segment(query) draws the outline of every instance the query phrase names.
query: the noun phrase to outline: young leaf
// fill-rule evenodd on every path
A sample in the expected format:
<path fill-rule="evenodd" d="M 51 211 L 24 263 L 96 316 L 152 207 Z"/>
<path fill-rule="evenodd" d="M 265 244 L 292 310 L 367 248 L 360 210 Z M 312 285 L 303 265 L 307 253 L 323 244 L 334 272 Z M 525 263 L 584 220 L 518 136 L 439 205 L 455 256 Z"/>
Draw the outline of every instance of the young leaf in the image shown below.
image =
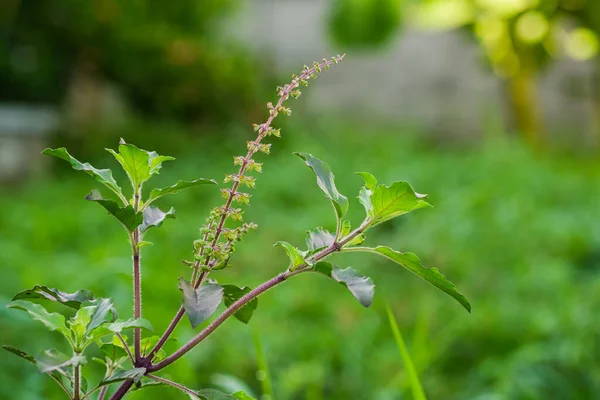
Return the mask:
<path fill-rule="evenodd" d="M 313 266 L 313 271 L 320 273 L 333 279 L 346 287 L 359 302 L 359 303 L 365 307 L 369 307 L 372 303 L 374 294 L 375 285 L 371 279 L 362 275 L 350 267 L 343 269 L 328 262 L 319 262 Z"/>
<path fill-rule="evenodd" d="M 289 243 L 282 241 L 277 241 L 274 246 L 278 246 L 283 247 L 290 260 L 291 264 L 290 266 L 290 270 L 293 271 L 299 266 L 307 263 L 304 257 L 306 255 L 295 247 Z"/>
<path fill-rule="evenodd" d="M 44 325 L 52 331 L 57 331 L 64 335 L 66 338 L 70 338 L 70 333 L 66 326 L 65 319 L 63 315 L 56 313 L 49 313 L 43 306 L 23 300 L 16 300 L 11 302 L 6 306 L 9 308 L 13 308 L 25 311 L 35 320 L 41 321 Z"/>
<path fill-rule="evenodd" d="M 307 247 L 309 252 L 313 252 L 323 248 L 331 246 L 335 240 L 335 236 L 329 232 L 321 228 L 316 229 L 311 231 L 307 231 L 306 241 Z"/>
<path fill-rule="evenodd" d="M 377 180 L 372 174 L 365 172 L 357 172 L 356 174 L 360 176 L 364 179 L 365 183 L 365 187 L 370 190 L 374 189 L 377 185 Z"/>
<path fill-rule="evenodd" d="M 49 288 L 46 286 L 37 285 L 30 289 L 18 293 L 11 299 L 14 300 L 42 299 L 60 302 L 67 306 L 78 310 L 82 302 L 88 301 L 94 299 L 94 296 L 92 292 L 88 290 L 79 290 L 74 293 L 66 293 L 54 288 Z"/>
<path fill-rule="evenodd" d="M 164 161 L 174 160 L 174 157 L 161 156 L 154 152 L 150 152 L 140 149 L 133 145 L 121 141 L 118 153 L 111 149 L 107 149 L 117 160 L 121 165 L 131 181 L 134 190 L 136 190 L 153 175 L 158 173 Z"/>
<path fill-rule="evenodd" d="M 75 170 L 80 170 L 85 172 L 89 175 L 93 177 L 99 182 L 103 184 L 116 194 L 121 200 L 125 199 L 122 193 L 122 190 L 112 176 L 112 171 L 109 169 L 96 169 L 88 163 L 82 163 L 75 158 L 71 156 L 65 148 L 52 149 L 48 148 L 42 152 L 42 154 L 56 157 L 69 162 Z"/>
<path fill-rule="evenodd" d="M 127 353 L 122 347 L 118 346 L 117 346 L 111 343 L 107 343 L 100 346 L 100 350 L 104 353 L 107 358 L 113 361 L 116 361 L 121 359 L 127 357 Z"/>
<path fill-rule="evenodd" d="M 156 188 L 151 191 L 148 199 L 145 204 L 147 205 L 159 198 L 166 195 L 176 193 L 181 190 L 192 187 L 204 184 L 217 184 L 217 182 L 212 179 L 201 178 L 191 181 L 184 181 L 180 180 L 175 184 L 171 186 L 160 189 Z"/>
<path fill-rule="evenodd" d="M 224 300 L 225 306 L 229 307 L 229 306 L 252 290 L 248 287 L 243 287 L 241 288 L 235 285 L 223 285 L 224 295 Z M 254 298 L 253 300 L 249 302 L 236 312 L 233 316 L 245 324 L 247 324 L 251 318 L 255 309 L 257 308 L 258 298 Z"/>
<path fill-rule="evenodd" d="M 86 200 L 96 202 L 106 209 L 109 213 L 119 220 L 128 231 L 131 232 L 144 221 L 141 213 L 136 213 L 133 207 L 129 205 L 121 207 L 114 201 L 103 198 L 99 191 L 94 190 L 85 197 Z"/>
<path fill-rule="evenodd" d="M 130 370 L 116 372 L 112 375 L 110 377 L 106 378 L 99 383 L 99 386 L 103 386 L 122 381 L 132 379 L 134 383 L 138 383 L 142 379 L 146 372 L 146 368 L 134 368 Z"/>
<path fill-rule="evenodd" d="M 194 328 L 209 318 L 216 310 L 222 301 L 223 295 L 223 289 L 220 285 L 211 283 L 205 283 L 196 289 L 188 282 L 182 278 L 179 279 L 179 288 L 183 293 L 183 305 L 187 315 L 193 328 Z"/>
<path fill-rule="evenodd" d="M 42 373 L 47 373 L 56 371 L 68 377 L 69 373 L 65 368 L 73 366 L 85 364 L 86 362 L 86 358 L 80 355 L 70 356 L 64 354 L 54 349 L 49 349 L 40 354 L 35 360 L 39 371 Z"/>
<path fill-rule="evenodd" d="M 417 209 L 431 207 L 431 205 L 422 199 L 428 196 L 415 192 L 411 185 L 406 182 L 394 182 L 391 186 L 379 185 L 370 189 L 367 185 L 360 190 L 358 198 L 365 209 L 371 225 L 373 226 Z M 373 185 L 371 179 L 363 176 L 368 186 Z"/>
<path fill-rule="evenodd" d="M 95 310 L 96 307 L 92 306 L 87 306 L 85 307 L 80 307 L 75 316 L 69 320 L 69 325 L 71 330 L 76 338 L 76 342 L 83 342 L 85 338 L 86 334 L 87 327 Z"/>
<path fill-rule="evenodd" d="M 110 300 L 111 299 L 105 299 L 100 298 L 84 303 L 83 306 L 93 306 L 94 308 L 89 322 L 86 328 L 86 334 L 88 334 L 92 331 L 100 326 L 106 322 L 116 320 L 117 317 L 116 312 Z"/>
<path fill-rule="evenodd" d="M 437 268 L 428 268 L 422 265 L 421 260 L 413 253 L 402 253 L 385 246 L 378 246 L 374 248 L 355 248 L 356 251 L 362 251 L 369 252 L 383 256 L 395 262 L 419 276 L 438 288 L 448 294 L 460 303 L 467 311 L 471 312 L 471 306 L 467 298 L 458 291 L 453 283 L 446 278 Z"/>
<path fill-rule="evenodd" d="M 175 219 L 175 209 L 171 207 L 171 209 L 166 213 L 156 207 L 150 206 L 143 209 L 143 221 L 140 227 L 141 231 L 144 232 L 152 227 L 160 227 L 166 218 Z"/>
<path fill-rule="evenodd" d="M 120 320 L 116 321 L 107 325 L 107 329 L 115 333 L 120 333 L 124 330 L 134 328 L 142 328 L 152 332 L 153 328 L 151 324 L 148 320 L 141 318 L 137 319 Z"/>
<path fill-rule="evenodd" d="M 332 202 L 337 214 L 337 218 L 340 219 L 345 215 L 348 209 L 348 200 L 346 197 L 339 193 L 335 185 L 335 179 L 328 164 L 307 153 L 293 153 L 305 161 L 306 165 L 312 169 L 316 176 L 318 185 L 326 195 Z"/>
<path fill-rule="evenodd" d="M 141 342 L 141 352 L 144 356 L 148 354 L 154 347 L 162 337 L 154 335 L 156 336 L 144 337 Z M 163 347 L 154 355 L 153 360 L 156 361 L 160 361 L 167 355 Z M 175 338 L 168 338 L 167 342 L 175 341 Z"/>

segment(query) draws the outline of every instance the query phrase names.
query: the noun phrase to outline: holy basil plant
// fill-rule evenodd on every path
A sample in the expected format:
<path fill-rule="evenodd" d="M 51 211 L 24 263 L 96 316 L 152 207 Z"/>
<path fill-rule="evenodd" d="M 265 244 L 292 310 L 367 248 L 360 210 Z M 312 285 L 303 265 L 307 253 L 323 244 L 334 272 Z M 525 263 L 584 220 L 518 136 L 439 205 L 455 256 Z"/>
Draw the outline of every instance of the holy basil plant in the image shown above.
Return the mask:
<path fill-rule="evenodd" d="M 189 277 L 176 279 L 170 284 L 178 287 L 182 295 L 182 305 L 165 331 L 159 335 L 153 335 L 151 322 L 142 318 L 140 253 L 147 242 L 145 235 L 151 229 L 161 227 L 166 219 L 175 217 L 175 209 L 163 210 L 154 205 L 155 200 L 193 187 L 216 185 L 215 180 L 200 178 L 190 181 L 179 181 L 170 186 L 145 190 L 149 180 L 159 173 L 164 163 L 175 159 L 141 149 L 122 140 L 116 150 L 108 149 L 122 168 L 131 186 L 124 191 L 109 169 L 100 169 L 76 159 L 65 148 L 47 149 L 42 153 L 65 160 L 76 170 L 84 172 L 101 184 L 101 190 L 92 190 L 84 199 L 96 203 L 122 226 L 131 244 L 134 312 L 132 316 L 120 318 L 110 299 L 98 297 L 86 289 L 71 293 L 41 285 L 15 294 L 8 308 L 26 312 L 29 316 L 62 336 L 71 350 L 67 354 L 55 349 L 47 349 L 34 356 L 7 345 L 4 349 L 34 365 L 62 388 L 69 399 L 80 400 L 90 398 L 119 400 L 133 390 L 150 385 L 168 385 L 192 399 L 253 399 L 248 393 L 223 393 L 210 388 L 193 390 L 159 375 L 161 371 L 194 348 L 232 316 L 247 325 L 257 308 L 259 295 L 296 275 L 314 272 L 342 285 L 365 307 L 372 305 L 375 286 L 373 281 L 353 267 L 334 264 L 328 259 L 337 253 L 362 252 L 385 258 L 417 275 L 449 295 L 470 311 L 470 303 L 444 275 L 434 268 L 426 268 L 417 256 L 385 246 L 365 246 L 366 231 L 375 226 L 418 209 L 430 207 L 425 195 L 415 192 L 411 185 L 402 181 L 381 185 L 371 173 L 357 173 L 365 181 L 357 196 L 364 209 L 364 219 L 355 229 L 345 217 L 349 207 L 348 198 L 338 191 L 333 173 L 327 163 L 308 153 L 294 153 L 315 175 L 317 184 L 332 205 L 336 228 L 333 233 L 318 227 L 306 233 L 306 247 L 298 248 L 285 241 L 277 242 L 290 259 L 284 271 L 255 288 L 218 283 L 218 271 L 228 267 L 236 245 L 256 224 L 243 221 L 242 206 L 249 204 L 250 194 L 243 190 L 256 187 L 253 172 L 260 173 L 263 165 L 253 159 L 257 153 L 269 154 L 271 145 L 264 140 L 281 132 L 271 126 L 277 115 L 292 113 L 283 104 L 290 96 L 297 98 L 308 80 L 342 60 L 342 55 L 303 68 L 301 75 L 293 75 L 291 83 L 278 88 L 277 104 L 268 103 L 269 116 L 265 122 L 254 126 L 255 139 L 248 142 L 246 154 L 233 158 L 238 171 L 225 177 L 228 187 L 220 189 L 225 203 L 212 209 L 193 244 L 192 258 L 184 263 L 190 267 Z M 202 327 L 199 333 L 176 351 L 168 355 L 163 347 L 185 316 L 193 328 Z M 104 377 L 97 382 L 84 377 L 91 347 L 99 348 L 104 357 L 99 360 L 105 367 Z M 223 303 L 225 308 L 218 317 L 212 317 Z"/>

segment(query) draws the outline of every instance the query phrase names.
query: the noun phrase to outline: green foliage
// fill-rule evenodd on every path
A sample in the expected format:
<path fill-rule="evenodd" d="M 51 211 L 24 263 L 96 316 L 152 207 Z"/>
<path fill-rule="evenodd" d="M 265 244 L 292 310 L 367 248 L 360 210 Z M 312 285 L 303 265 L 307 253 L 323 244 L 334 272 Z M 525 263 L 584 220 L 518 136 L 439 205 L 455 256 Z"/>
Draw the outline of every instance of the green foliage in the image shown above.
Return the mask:
<path fill-rule="evenodd" d="M 300 266 L 306 265 L 308 263 L 305 259 L 306 252 L 303 252 L 289 243 L 280 241 L 273 246 L 278 246 L 282 247 L 285 251 L 287 255 L 290 260 L 290 265 L 289 270 L 293 271 Z"/>
<path fill-rule="evenodd" d="M 239 287 L 235 285 L 223 285 L 223 293 L 225 306 L 228 307 L 238 300 L 251 291 L 250 287 Z M 254 299 L 246 304 L 238 311 L 233 316 L 245 324 L 249 322 L 252 316 L 258 305 L 258 298 L 254 298 Z"/>
<path fill-rule="evenodd" d="M 220 285 L 211 283 L 206 283 L 195 289 L 187 280 L 180 278 L 179 284 L 179 288 L 183 293 L 183 306 L 190 321 L 192 327 L 195 328 L 210 317 L 216 310 L 221 303 L 224 291 Z"/>
<path fill-rule="evenodd" d="M 33 319 L 38 321 L 45 325 L 50 331 L 57 331 L 70 340 L 71 335 L 67 328 L 65 318 L 63 315 L 56 313 L 50 313 L 41 305 L 22 300 L 14 300 L 7 305 L 8 308 L 13 308 L 27 312 Z"/>
<path fill-rule="evenodd" d="M 75 159 L 65 149 L 45 150 L 44 154 L 55 156 L 69 162 L 74 169 L 85 171 L 116 194 L 123 205 L 104 197 L 96 190 L 85 198 L 100 204 L 126 228 L 131 247 L 133 288 L 133 318 L 121 321 L 111 300 L 107 298 L 81 298 L 92 293 L 81 291 L 71 295 L 37 285 L 34 290 L 19 294 L 8 306 L 26 311 L 32 318 L 41 322 L 51 331 L 59 331 L 69 343 L 73 355 L 66 355 L 50 349 L 34 360 L 42 373 L 58 372 L 65 376 L 67 367 L 71 367 L 72 375 L 67 375 L 68 384 L 55 379 L 62 387 L 72 386 L 72 400 L 84 399 L 97 390 L 101 390 L 100 399 L 107 393 L 107 385 L 122 382 L 111 396 L 112 400 L 122 399 L 133 386 L 142 387 L 144 381 L 152 380 L 177 389 L 193 398 L 208 399 L 227 398 L 248 399 L 247 395 L 239 391 L 229 396 L 217 391 L 196 391 L 154 374 L 175 362 L 209 336 L 232 315 L 247 324 L 257 306 L 257 297 L 280 283 L 306 272 L 318 272 L 345 286 L 363 306 L 369 307 L 373 301 L 375 285 L 372 280 L 349 267 L 341 268 L 323 260 L 337 253 L 348 251 L 363 251 L 379 253 L 403 265 L 461 301 L 470 310 L 469 302 L 436 270 L 426 270 L 414 255 L 394 252 L 383 245 L 373 248 L 355 247 L 365 240 L 364 232 L 373 226 L 429 205 L 406 182 L 395 182 L 391 186 L 377 185 L 373 175 L 362 173 L 366 183 L 359 196 L 367 211 L 367 217 L 352 231 L 350 222 L 341 220 L 349 210 L 349 200 L 339 192 L 329 165 L 308 153 L 296 153 L 315 174 L 318 185 L 333 205 L 336 217 L 335 235 L 320 227 L 307 232 L 306 250 L 300 250 L 286 242 L 275 243 L 285 249 L 291 261 L 288 268 L 253 289 L 231 285 L 222 286 L 208 275 L 225 269 L 237 244 L 256 224 L 243 222 L 243 210 L 234 205 L 249 205 L 250 194 L 240 191 L 242 187 L 255 188 L 257 180 L 248 173 L 262 171 L 262 164 L 252 160 L 258 153 L 269 154 L 271 145 L 262 141 L 269 136 L 279 137 L 281 133 L 270 125 L 279 114 L 290 115 L 292 110 L 283 105 L 286 100 L 300 96 L 299 87 L 343 59 L 342 55 L 303 68 L 299 76 L 293 75 L 291 83 L 278 88 L 279 99 L 275 105 L 268 103 L 269 117 L 265 123 L 253 126 L 257 137 L 248 143 L 246 156 L 234 157 L 234 165 L 239 168 L 237 173 L 226 175 L 225 183 L 231 183 L 230 188 L 221 190 L 225 205 L 213 208 L 193 245 L 193 261 L 184 261 L 191 269 L 190 281 L 179 277 L 179 288 L 182 293 L 182 306 L 162 335 L 142 338 L 142 329 L 152 330 L 150 323 L 142 318 L 142 279 L 141 248 L 149 242 L 141 240 L 149 228 L 161 226 L 165 219 L 174 217 L 174 207 L 165 213 L 150 203 L 165 194 L 173 193 L 203 183 L 215 183 L 209 180 L 179 181 L 176 185 L 155 191 L 145 200 L 143 189 L 148 181 L 160 171 L 163 162 L 174 158 L 140 149 L 121 140 L 118 151 L 108 150 L 120 164 L 132 187 L 131 198 L 126 198 L 109 170 L 99 170 Z M 163 348 L 185 314 L 194 328 L 206 321 L 214 314 L 224 298 L 227 309 L 176 351 L 169 355 Z M 84 353 L 94 342 L 101 350 L 105 359 L 93 358 L 105 367 L 104 378 L 88 392 L 87 381 L 82 375 L 82 366 L 87 359 Z M 43 298 L 59 303 L 69 303 L 77 312 L 67 320 L 64 313 L 50 313 L 41 305 L 31 302 Z M 274 396 L 270 380 L 262 381 L 264 396 Z M 259 350 L 259 367 L 268 375 L 265 358 Z M 127 329 L 133 330 L 132 345 L 121 333 Z M 7 350 L 31 362 L 25 352 Z"/>
<path fill-rule="evenodd" d="M 446 277 L 435 268 L 427 268 L 423 266 L 420 259 L 414 253 L 402 253 L 394 250 L 386 246 L 378 246 L 374 248 L 356 247 L 346 251 L 356 251 L 367 252 L 380 255 L 389 259 L 395 262 L 419 276 L 448 294 L 457 300 L 467 311 L 471 312 L 471 305 L 465 296 L 458 292 L 453 283 L 449 281 Z"/>
<path fill-rule="evenodd" d="M 157 188 L 151 191 L 148 199 L 145 204 L 147 206 L 152 202 L 163 196 L 170 194 L 174 194 L 184 189 L 204 184 L 215 184 L 214 180 L 201 178 L 191 181 L 184 181 L 180 180 L 175 184 L 171 186 L 159 189 Z"/>
<path fill-rule="evenodd" d="M 342 267 L 351 265 L 376 281 L 378 293 L 372 307 L 365 310 L 335 282 L 313 276 L 297 277 L 264 295 L 249 327 L 258 331 L 264 343 L 277 398 L 345 399 L 360 398 L 379 400 L 412 397 L 409 376 L 398 355 L 380 300 L 390 303 L 428 398 L 455 400 L 491 397 L 591 399 L 599 397 L 597 351 L 599 277 L 598 269 L 600 166 L 595 158 L 557 153 L 531 153 L 517 141 L 490 140 L 450 149 L 419 142 L 409 131 L 389 127 L 344 125 L 319 119 L 312 125 L 287 128 L 286 146 L 316 154 L 336 147 L 327 160 L 336 173 L 336 186 L 349 197 L 350 209 L 346 218 L 357 228 L 365 212 L 353 195 L 358 189 L 357 178 L 343 171 L 370 169 L 385 183 L 399 177 L 425 189 L 435 207 L 406 215 L 369 230 L 369 240 L 396 249 L 408 249 L 417 253 L 425 265 L 435 265 L 458 285 L 477 309 L 472 315 L 458 312 L 455 304 L 443 294 L 396 270 L 386 258 L 357 254 L 342 254 L 329 261 Z M 0 254 L 6 268 L 0 291 L 12 294 L 41 281 L 70 293 L 82 286 L 117 300 L 122 317 L 129 318 L 130 278 L 123 275 L 128 259 L 120 226 L 80 198 L 89 191 L 89 180 L 75 176 L 48 177 L 0 194 L 0 204 L 6 212 L 0 220 L 0 229 L 8 233 L 0 243 Z M 287 257 L 270 246 L 282 238 L 299 245 L 307 230 L 319 225 L 330 230 L 331 209 L 318 200 L 322 193 L 304 166 L 290 159 L 289 150 L 271 154 L 258 183 L 264 190 L 255 191 L 246 218 L 261 221 L 259 233 L 246 236 L 231 261 L 237 267 L 220 271 L 218 281 L 255 286 L 287 266 Z M 150 318 L 158 331 L 173 317 L 174 307 L 181 303 L 181 293 L 169 282 L 189 269 L 176 261 L 189 254 L 189 241 L 195 237 L 187 221 L 200 221 L 219 193 L 184 191 L 171 198 L 180 218 L 151 233 L 156 246 L 143 248 L 145 317 Z M 248 384 L 257 398 L 260 388 L 256 375 L 251 332 L 236 322 L 224 323 L 207 342 L 165 371 L 194 388 L 215 387 L 228 394 L 244 388 L 224 384 L 235 378 Z M 34 354 L 45 348 L 65 349 L 61 335 L 45 335 L 42 323 L 24 321 L 24 314 L 0 309 L 0 341 Z M 60 387 L 7 352 L 0 359 L 0 398 L 21 397 L 12 384 L 21 381 L 32 398 L 61 399 Z M 201 168 L 205 176 L 219 176 L 228 162 L 230 149 L 222 147 L 201 159 L 196 153 L 178 154 L 178 162 L 161 172 L 162 182 L 193 176 Z M 131 393 L 125 398 L 150 400 L 186 398 L 169 388 L 151 385 Z M 186 322 L 176 336 L 180 341 L 194 334 Z M 84 368 L 100 376 L 102 369 L 90 360 Z M 82 220 L 94 228 L 82 235 Z M 167 354 L 176 349 L 176 341 L 168 341 Z M 197 147 L 207 147 L 210 139 L 200 138 Z M 364 147 L 366 128 L 372 140 Z M 36 335 L 34 342 L 23 331 Z"/>
<path fill-rule="evenodd" d="M 328 164 L 316 158 L 310 154 L 304 153 L 293 153 L 305 161 L 306 165 L 310 167 L 316 176 L 318 185 L 332 203 L 336 212 L 337 218 L 340 219 L 345 215 L 348 209 L 348 199 L 338 192 L 335 183 L 335 179 Z"/>
<path fill-rule="evenodd" d="M 54 288 L 49 288 L 46 286 L 36 285 L 31 289 L 17 293 L 12 300 L 24 300 L 41 299 L 55 301 L 75 309 L 79 309 L 82 303 L 93 299 L 94 297 L 93 293 L 88 290 L 79 290 L 74 293 L 67 293 Z"/>
<path fill-rule="evenodd" d="M 120 187 L 114 179 L 112 175 L 112 171 L 108 169 L 98 169 L 92 166 L 88 163 L 83 163 L 71 156 L 65 148 L 59 148 L 54 150 L 48 148 L 43 151 L 42 154 L 56 157 L 64 160 L 70 163 L 75 170 L 80 170 L 85 172 L 101 183 L 113 192 L 120 198 L 123 199 L 122 189 Z"/>
<path fill-rule="evenodd" d="M 418 209 L 423 208 L 431 207 L 431 205 L 423 200 L 427 195 L 416 193 L 412 187 L 406 182 L 394 182 L 391 186 L 381 185 L 375 186 L 377 181 L 371 174 L 368 179 L 365 178 L 366 185 L 361 190 L 359 194 L 359 199 L 366 211 L 369 224 L 373 226 Z"/>
<path fill-rule="evenodd" d="M 101 194 L 98 190 L 94 190 L 85 197 L 86 200 L 96 202 L 106 209 L 110 215 L 114 216 L 125 228 L 129 232 L 133 232 L 138 226 L 142 224 L 144 220 L 144 216 L 136 211 L 132 205 L 126 205 L 122 207 L 115 201 L 103 198 Z"/>
<path fill-rule="evenodd" d="M 373 301 L 375 285 L 371 279 L 362 275 L 353 269 L 349 267 L 342 269 L 337 266 L 327 262 L 319 262 L 313 266 L 314 271 L 327 276 L 346 287 L 359 302 L 359 303 L 365 307 L 370 307 Z"/>
<path fill-rule="evenodd" d="M 158 174 L 163 162 L 176 159 L 169 156 L 161 156 L 154 152 L 142 150 L 133 145 L 128 144 L 121 140 L 118 153 L 111 149 L 107 149 L 115 158 L 119 162 L 129 178 L 134 192 L 137 192 L 145 182 L 149 180 L 152 176 Z"/>

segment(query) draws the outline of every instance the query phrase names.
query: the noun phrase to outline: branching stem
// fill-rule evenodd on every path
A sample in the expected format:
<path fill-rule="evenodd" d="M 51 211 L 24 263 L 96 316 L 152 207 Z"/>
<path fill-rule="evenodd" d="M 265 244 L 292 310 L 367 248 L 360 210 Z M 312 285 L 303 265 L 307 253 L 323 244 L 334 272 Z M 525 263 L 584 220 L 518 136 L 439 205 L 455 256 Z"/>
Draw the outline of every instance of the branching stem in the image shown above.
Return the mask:
<path fill-rule="evenodd" d="M 329 60 L 304 71 L 299 77 L 293 79 L 291 83 L 283 87 L 278 100 L 275 110 L 279 109 L 288 98 L 293 90 L 300 86 L 300 82 L 308 78 L 318 70 L 329 66 L 337 62 L 333 60 Z M 219 239 L 228 215 L 227 211 L 232 203 L 240 185 L 240 181 L 234 181 L 225 203 L 221 217 L 215 231 L 215 236 L 211 243 L 211 247 L 214 249 Z M 162 347 L 176 328 L 185 313 L 183 307 L 180 308 L 162 336 L 146 358 L 147 360 L 151 360 L 154 356 Z M 202 271 L 196 282 L 194 282 L 198 272 L 198 268 L 203 265 L 208 266 L 210 263 L 210 257 L 206 257 L 203 264 L 198 260 L 194 266 L 194 272 L 192 278 L 192 283 L 197 289 L 208 276 L 208 271 Z M 258 135 L 254 142 L 258 146 L 267 134 L 271 125 L 277 114 L 271 112 L 266 122 L 261 125 L 258 131 Z M 236 176 L 240 176 L 245 173 L 249 163 L 254 153 L 250 148 L 248 151 Z M 200 254 L 203 254 L 204 250 L 203 248 Z M 339 56 L 337 61 L 342 60 Z M 209 235 L 205 235 L 205 239 Z"/>

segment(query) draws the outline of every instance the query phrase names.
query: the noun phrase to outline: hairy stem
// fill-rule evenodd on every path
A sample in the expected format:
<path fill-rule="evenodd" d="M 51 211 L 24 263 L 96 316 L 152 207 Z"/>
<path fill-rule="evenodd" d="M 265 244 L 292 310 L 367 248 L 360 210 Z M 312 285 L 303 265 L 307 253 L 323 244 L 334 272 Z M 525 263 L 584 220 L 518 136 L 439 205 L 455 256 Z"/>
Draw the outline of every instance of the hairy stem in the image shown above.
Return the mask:
<path fill-rule="evenodd" d="M 129 390 L 133 385 L 134 383 L 132 379 L 124 381 L 121 385 L 117 390 L 110 398 L 110 400 L 118 400 L 122 399 Z"/>
<path fill-rule="evenodd" d="M 78 362 L 73 368 L 73 399 L 76 400 L 80 400 L 80 385 L 81 379 L 80 375 L 81 371 L 81 366 Z"/>
<path fill-rule="evenodd" d="M 196 397 L 197 393 L 191 389 L 188 388 L 176 382 L 160 377 L 151 374 L 147 374 L 148 377 L 158 382 L 160 382 L 178 389 L 184 392 L 185 393 Z"/>
<path fill-rule="evenodd" d="M 123 347 L 130 359 L 133 365 L 135 363 L 135 359 L 131 352 L 129 347 L 123 336 L 119 333 L 115 333 L 115 334 L 121 342 L 123 345 Z"/>
<path fill-rule="evenodd" d="M 208 326 L 191 340 L 178 350 L 155 365 L 152 365 L 148 370 L 151 372 L 157 371 L 169 365 L 181 357 L 207 337 L 232 315 L 250 301 L 262 293 L 284 281 L 294 273 L 286 271 L 259 286 L 236 301 Z"/>
<path fill-rule="evenodd" d="M 301 81 L 308 78 L 319 69 L 327 67 L 335 63 L 337 61 L 330 60 L 322 63 L 312 68 L 306 70 L 298 77 L 293 79 L 291 83 L 283 87 L 276 105 L 274 109 L 278 109 L 288 99 L 291 92 L 300 85 Z M 240 186 L 239 181 L 234 182 L 227 198 L 223 209 L 224 211 L 220 218 L 215 231 L 215 236 L 211 243 L 213 249 L 217 244 L 228 216 L 227 211 L 230 207 Z M 180 308 L 162 336 L 146 358 L 146 360 L 151 360 L 154 355 L 161 349 L 175 329 L 185 313 L 183 307 Z M 270 127 L 277 114 L 270 113 L 269 117 L 266 122 L 260 125 L 257 137 L 254 142 L 255 145 L 259 145 L 267 134 Z M 194 264 L 194 272 L 192 278 L 192 283 L 197 289 L 208 275 L 208 271 L 203 271 L 196 282 L 193 281 L 196 278 L 198 269 L 201 265 L 209 266 L 210 262 L 210 257 L 206 257 L 202 265 L 199 260 Z M 249 163 L 252 158 L 254 151 L 249 148 L 238 171 L 237 176 L 241 176 L 245 173 Z M 203 255 L 204 249 L 202 249 L 200 254 Z M 337 57 L 339 61 L 343 57 Z M 204 238 L 207 239 L 207 233 Z"/>
<path fill-rule="evenodd" d="M 104 400 L 104 398 L 108 388 L 108 385 L 107 385 L 103 387 L 102 388 L 98 397 L 98 400 Z"/>

